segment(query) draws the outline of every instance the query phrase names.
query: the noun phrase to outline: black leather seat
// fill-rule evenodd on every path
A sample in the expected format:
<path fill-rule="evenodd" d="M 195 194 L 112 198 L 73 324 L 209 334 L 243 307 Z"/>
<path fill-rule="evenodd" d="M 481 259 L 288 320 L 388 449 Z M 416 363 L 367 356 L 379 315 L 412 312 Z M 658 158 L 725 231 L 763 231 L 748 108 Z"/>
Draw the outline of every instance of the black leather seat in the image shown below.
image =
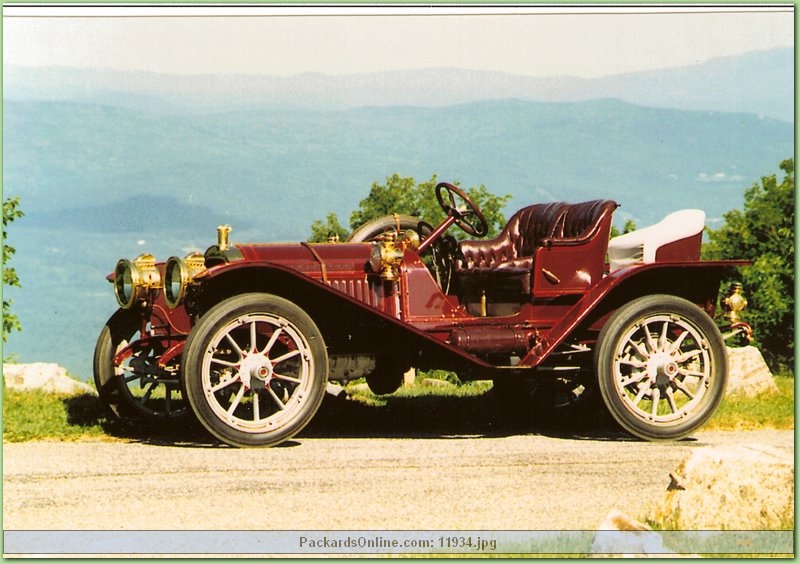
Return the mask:
<path fill-rule="evenodd" d="M 479 297 L 483 291 L 488 291 L 490 273 L 498 269 L 499 278 L 514 278 L 518 282 L 523 293 L 530 293 L 530 277 L 535 249 L 542 245 L 542 241 L 553 236 L 560 228 L 560 221 L 564 214 L 568 205 L 564 201 L 544 204 L 536 204 L 521 209 L 511 217 L 502 231 L 495 239 L 483 241 L 463 241 L 460 245 L 462 258 L 456 261 L 455 269 L 457 277 L 459 293 L 467 299 Z"/>
<path fill-rule="evenodd" d="M 532 205 L 520 210 L 512 216 L 497 238 L 486 241 L 463 241 L 460 246 L 462 256 L 455 263 L 457 291 L 462 301 L 473 302 L 480 300 L 481 293 L 485 293 L 489 302 L 523 302 L 535 293 L 536 279 L 534 265 L 539 249 L 585 246 L 596 237 L 605 237 L 601 252 L 596 245 L 591 245 L 592 252 L 580 259 L 586 261 L 586 268 L 595 279 L 602 274 L 612 213 L 617 206 L 616 202 L 608 200 L 594 200 L 577 204 L 559 202 Z"/>

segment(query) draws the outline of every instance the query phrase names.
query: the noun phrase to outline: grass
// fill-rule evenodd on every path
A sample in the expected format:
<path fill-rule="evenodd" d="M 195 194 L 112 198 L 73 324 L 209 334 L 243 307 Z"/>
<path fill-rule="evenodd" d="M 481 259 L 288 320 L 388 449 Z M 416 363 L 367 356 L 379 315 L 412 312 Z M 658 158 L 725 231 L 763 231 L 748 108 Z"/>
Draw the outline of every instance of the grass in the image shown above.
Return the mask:
<path fill-rule="evenodd" d="M 786 430 L 794 428 L 794 393 L 795 381 L 793 377 L 785 375 L 778 375 L 774 379 L 778 389 L 778 393 L 763 393 L 753 397 L 731 396 L 725 398 L 704 428 L 712 430 L 733 430 L 778 429 Z"/>
<path fill-rule="evenodd" d="M 349 383 L 345 388 L 350 397 L 367 405 L 380 406 L 386 406 L 395 398 L 450 397 L 463 398 L 481 396 L 491 389 L 492 383 L 488 381 L 469 382 L 457 385 L 445 380 L 430 379 L 424 377 L 418 379 L 413 386 L 402 386 L 397 391 L 390 395 L 379 396 L 372 393 L 362 379 Z"/>
<path fill-rule="evenodd" d="M 40 391 L 17 391 L 4 388 L 3 393 L 3 440 L 9 442 L 19 442 L 37 440 L 77 440 L 87 438 L 103 438 L 108 436 L 104 427 L 105 416 L 99 401 L 95 396 L 87 394 L 71 397 Z"/>
<path fill-rule="evenodd" d="M 445 381 L 427 378 L 419 376 L 415 386 L 403 387 L 393 394 L 382 396 L 372 394 L 362 380 L 346 385 L 348 399 L 328 398 L 303 434 L 307 436 L 385 436 L 490 435 L 497 433 L 547 432 L 569 436 L 575 425 L 592 428 L 592 422 L 549 421 L 517 422 L 507 418 L 507 408 L 490 393 L 491 382 L 473 382 L 460 385 Z M 3 406 L 3 438 L 6 443 L 39 440 L 64 440 L 130 438 L 146 440 L 170 431 L 149 426 L 120 427 L 108 421 L 98 399 L 91 395 L 65 397 L 40 391 L 23 392 L 4 389 Z M 705 428 L 715 430 L 794 429 L 794 377 L 778 375 L 775 379 L 779 392 L 748 398 L 727 396 Z"/>

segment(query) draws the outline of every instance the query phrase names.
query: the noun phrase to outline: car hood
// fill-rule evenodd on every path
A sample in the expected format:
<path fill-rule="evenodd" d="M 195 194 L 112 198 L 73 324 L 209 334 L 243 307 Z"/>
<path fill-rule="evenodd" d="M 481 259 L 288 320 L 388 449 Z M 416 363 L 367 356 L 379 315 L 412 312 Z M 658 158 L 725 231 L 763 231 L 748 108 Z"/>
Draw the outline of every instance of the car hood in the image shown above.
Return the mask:
<path fill-rule="evenodd" d="M 275 263 L 303 272 L 311 272 L 318 271 L 322 265 L 330 274 L 339 271 L 369 271 L 368 262 L 373 245 L 369 243 L 300 243 L 298 244 L 238 244 L 233 247 L 241 254 L 241 260 L 249 262 L 258 262 Z"/>

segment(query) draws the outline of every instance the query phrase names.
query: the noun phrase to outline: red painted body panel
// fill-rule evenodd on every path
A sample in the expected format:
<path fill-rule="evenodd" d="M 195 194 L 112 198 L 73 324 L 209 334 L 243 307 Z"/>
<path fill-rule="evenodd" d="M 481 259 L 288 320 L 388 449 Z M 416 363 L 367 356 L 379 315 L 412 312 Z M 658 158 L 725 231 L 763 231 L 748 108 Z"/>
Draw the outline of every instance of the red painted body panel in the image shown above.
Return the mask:
<path fill-rule="evenodd" d="M 242 254 L 245 261 L 262 262 L 267 261 L 280 264 L 317 279 L 322 279 L 327 275 L 333 276 L 339 274 L 364 276 L 372 245 L 366 243 L 350 244 L 313 244 L 272 244 L 250 245 L 235 245 Z"/>
<path fill-rule="evenodd" d="M 565 313 L 543 336 L 541 340 L 520 363 L 535 367 L 548 357 L 566 337 L 570 334 L 593 312 L 604 302 L 612 292 L 627 283 L 635 283 L 637 279 L 652 274 L 657 274 L 664 279 L 664 288 L 668 288 L 670 284 L 669 278 L 679 272 L 684 280 L 694 281 L 694 285 L 698 286 L 702 277 L 710 278 L 709 283 L 714 288 L 713 292 L 698 287 L 699 292 L 705 295 L 706 300 L 715 300 L 722 271 L 727 268 L 748 265 L 748 261 L 697 261 L 695 262 L 671 263 L 667 265 L 656 263 L 638 265 L 619 270 L 606 276 L 584 294 L 571 310 Z M 703 306 L 713 318 L 713 304 L 705 303 L 697 303 Z M 594 329 L 599 330 L 602 326 L 602 322 L 595 322 Z M 603 319 L 609 316 L 610 310 Z"/>
<path fill-rule="evenodd" d="M 564 294 L 573 294 L 578 284 L 571 283 L 565 292 L 543 292 L 546 298 L 523 304 L 512 315 L 488 317 L 471 315 L 455 295 L 445 295 L 437 285 L 428 269 L 415 252 L 406 250 L 397 281 L 387 282 L 371 271 L 368 262 L 371 244 L 353 244 L 237 245 L 245 260 L 211 268 L 205 278 L 210 280 L 231 271 L 260 266 L 276 270 L 291 271 L 306 278 L 314 285 L 339 294 L 343 298 L 391 319 L 392 323 L 436 343 L 440 347 L 483 368 L 493 366 L 478 355 L 491 353 L 512 352 L 519 355 L 523 342 L 529 345 L 517 367 L 532 368 L 539 365 L 621 284 L 632 285 L 636 279 L 649 273 L 661 272 L 668 277 L 678 272 L 687 279 L 697 279 L 701 271 L 718 273 L 722 268 L 747 264 L 741 261 L 710 262 L 688 261 L 666 265 L 657 263 L 633 266 L 601 277 L 573 299 L 564 300 Z M 561 269 L 574 269 L 577 263 L 576 246 L 558 250 L 571 258 L 560 262 Z M 712 294 L 702 299 L 716 299 L 715 287 Z"/>
<path fill-rule="evenodd" d="M 700 259 L 700 252 L 702 240 L 702 231 L 693 236 L 678 240 L 661 246 L 656 252 L 656 262 L 665 262 L 696 261 Z"/>
<path fill-rule="evenodd" d="M 246 263 L 270 265 L 277 268 L 292 270 L 388 315 L 398 316 L 398 309 L 393 289 L 389 287 L 375 274 L 370 271 L 368 264 L 372 245 L 367 243 L 354 244 L 284 244 L 236 245 Z M 214 269 L 220 273 L 229 267 L 221 266 Z M 242 263 L 236 262 L 236 268 L 242 268 Z"/>
<path fill-rule="evenodd" d="M 722 269 L 747 264 L 741 261 L 699 262 L 699 237 L 692 237 L 667 245 L 659 257 L 664 262 L 636 265 L 607 274 L 602 260 L 608 240 L 607 224 L 598 234 L 586 240 L 541 246 L 535 250 L 531 280 L 532 296 L 522 296 L 519 303 L 493 304 L 502 315 L 476 315 L 476 304 L 464 302 L 457 292 L 444 294 L 416 250 L 405 249 L 394 279 L 385 280 L 370 268 L 370 256 L 377 243 L 281 244 L 238 244 L 228 256 L 212 246 L 206 256 L 216 257 L 206 270 L 196 275 L 191 291 L 194 297 L 183 306 L 171 310 L 159 293 L 143 318 L 148 334 L 161 341 L 167 351 L 161 364 L 178 358 L 196 317 L 218 300 L 245 291 L 286 292 L 302 306 L 315 310 L 315 323 L 349 333 L 348 319 L 325 319 L 329 316 L 343 315 L 339 307 L 334 314 L 313 305 L 320 302 L 344 304 L 393 327 L 414 337 L 408 347 L 432 347 L 446 357 L 459 359 L 481 370 L 504 366 L 510 362 L 491 358 L 516 356 L 515 368 L 534 368 L 542 364 L 567 338 L 580 332 L 579 340 L 590 342 L 613 310 L 626 300 L 650 293 L 676 293 L 704 307 L 712 316 Z M 370 344 L 360 347 L 369 355 L 369 347 L 380 341 L 380 336 L 370 335 Z M 414 357 L 416 350 L 397 350 L 397 354 Z M 158 265 L 163 278 L 164 265 Z"/>

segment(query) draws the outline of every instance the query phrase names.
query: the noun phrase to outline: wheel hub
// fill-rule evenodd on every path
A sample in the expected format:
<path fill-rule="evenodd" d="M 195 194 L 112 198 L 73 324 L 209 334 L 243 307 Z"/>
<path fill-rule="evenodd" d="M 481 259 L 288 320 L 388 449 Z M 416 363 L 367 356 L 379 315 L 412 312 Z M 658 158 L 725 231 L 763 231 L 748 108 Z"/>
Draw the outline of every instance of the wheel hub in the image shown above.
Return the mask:
<path fill-rule="evenodd" d="M 248 389 L 257 388 L 261 388 L 273 378 L 273 367 L 271 362 L 265 356 L 257 354 L 251 354 L 244 357 L 239 366 L 239 376 L 241 380 Z"/>
<path fill-rule="evenodd" d="M 667 353 L 661 352 L 653 355 L 647 362 L 647 373 L 651 382 L 658 386 L 664 386 L 672 382 L 679 372 L 678 363 Z"/>

